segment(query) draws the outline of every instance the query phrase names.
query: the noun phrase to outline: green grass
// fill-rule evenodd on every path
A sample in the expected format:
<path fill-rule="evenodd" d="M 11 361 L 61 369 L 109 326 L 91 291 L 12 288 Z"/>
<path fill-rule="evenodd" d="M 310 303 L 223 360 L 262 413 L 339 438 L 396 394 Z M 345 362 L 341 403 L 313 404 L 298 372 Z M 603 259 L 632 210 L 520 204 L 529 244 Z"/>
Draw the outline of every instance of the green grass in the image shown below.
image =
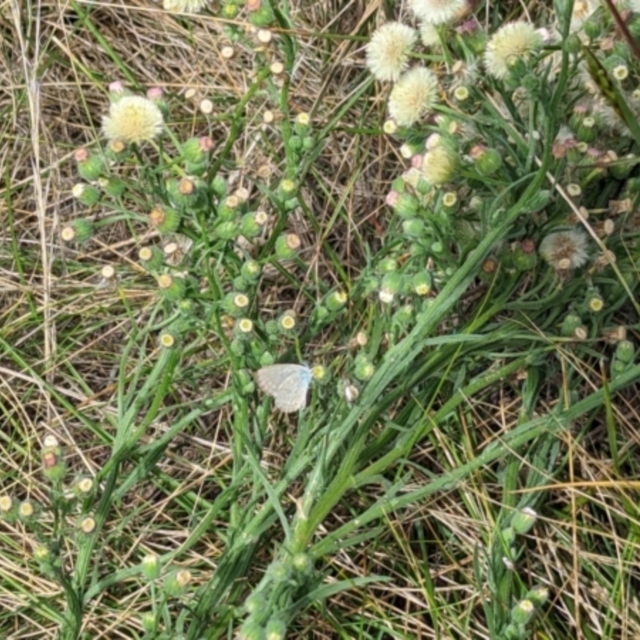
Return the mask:
<path fill-rule="evenodd" d="M 506 83 L 482 76 L 469 85 L 471 102 L 462 109 L 452 97 L 452 62 L 476 60 L 485 42 L 448 32 L 445 50 L 417 50 L 440 80 L 438 115 L 392 136 L 382 132 L 389 87 L 367 73 L 362 49 L 375 29 L 400 8 L 347 2 L 277 4 L 272 43 L 261 50 L 243 12 L 230 22 L 218 5 L 194 16 L 175 16 L 141 0 L 129 3 L 11 4 L 0 15 L 2 34 L 12 46 L 3 50 L 0 139 L 2 162 L 0 268 L 0 597 L 0 638 L 25 638 L 294 638 L 637 638 L 640 634 L 635 558 L 638 550 L 637 451 L 638 313 L 637 167 L 635 157 L 611 165 L 571 147 L 560 155 L 556 137 L 560 126 L 585 127 L 572 108 L 588 100 L 581 70 L 557 41 L 542 52 L 534 74 L 520 78 L 529 91 L 526 111 Z M 136 94 L 160 85 L 167 99 L 166 135 L 108 163 L 101 171 L 123 181 L 123 192 L 89 207 L 70 194 L 79 177 L 72 153 L 80 146 L 102 155 L 101 118 L 109 108 L 107 84 L 119 77 Z M 402 143 L 419 148 L 436 131 L 459 161 L 447 185 L 417 196 L 413 214 L 384 204 L 390 190 L 416 195 L 397 180 L 410 164 L 400 153 Z M 316 375 L 305 411 L 284 415 L 255 385 L 254 372 L 270 362 L 307 362 Z M 590 239 L 588 262 L 576 270 L 553 269 L 536 252 L 543 238 L 562 226 L 583 228 Z M 178 232 L 163 232 L 147 222 L 153 206 L 179 208 L 171 181 L 195 174 L 200 197 L 182 208 Z M 636 155 L 636 143 L 598 118 L 594 148 Z M 487 3 L 477 14 L 495 29 L 523 15 L 520 3 Z M 201 170 L 185 164 L 183 142 L 207 134 L 215 145 Z M 602 31 L 589 45 L 603 69 L 625 51 L 601 46 L 614 22 L 601 10 Z M 84 243 L 63 242 L 61 229 L 84 218 L 92 221 L 93 236 Z M 498 151 L 503 163 L 485 175 L 473 157 L 477 143 Z M 177 242 L 178 252 L 154 265 L 139 260 L 140 247 L 162 248 Z M 615 100 L 629 100 L 640 65 L 629 53 L 630 82 L 613 92 Z M 258 210 L 268 219 L 250 242 L 237 239 Z M 529 3 L 528 11 L 541 27 L 551 18 L 550 8 Z M 230 205 L 224 199 L 239 188 L 248 189 L 248 200 Z M 427 296 L 411 288 L 414 277 L 429 283 Z M 230 61 L 219 54 L 232 40 L 237 53 Z M 173 287 L 162 292 L 158 277 L 171 274 Z M 251 319 L 252 332 L 240 334 L 239 319 Z M 197 107 L 205 97 L 214 103 L 207 116 Z M 268 68 L 281 61 L 286 73 L 275 77 Z M 343 395 L 347 383 L 358 392 L 353 402 Z M 36 509 L 31 517 L 19 511 L 25 500 Z M 555 49 L 554 80 L 545 64 Z M 285 247 L 291 233 L 300 241 L 297 250 Z M 296 318 L 291 330 L 279 324 L 284 316 Z M 567 195 L 571 183 L 581 186 L 580 196 Z M 394 297 L 391 303 L 380 301 L 381 288 Z M 295 119 L 309 112 L 309 128 Z"/>

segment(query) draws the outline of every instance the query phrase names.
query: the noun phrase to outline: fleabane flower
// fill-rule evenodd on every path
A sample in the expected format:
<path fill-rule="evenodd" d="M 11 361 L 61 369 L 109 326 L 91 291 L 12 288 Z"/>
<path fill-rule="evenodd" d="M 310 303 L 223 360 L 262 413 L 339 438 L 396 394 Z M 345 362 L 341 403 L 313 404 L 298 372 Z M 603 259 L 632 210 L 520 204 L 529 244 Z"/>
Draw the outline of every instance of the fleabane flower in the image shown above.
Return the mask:
<path fill-rule="evenodd" d="M 163 118 L 162 113 L 156 104 L 147 98 L 139 96 L 124 96 L 111 104 L 108 115 L 103 116 L 103 131 L 108 140 L 118 140 L 128 143 L 135 143 L 151 140 L 161 133 L 163 128 Z"/>
<path fill-rule="evenodd" d="M 409 0 L 408 5 L 410 9 L 421 21 L 430 23 L 436 25 L 443 24 L 463 15 L 467 7 L 466 0 Z"/>
<path fill-rule="evenodd" d="M 526 60 L 531 54 L 540 49 L 543 43 L 541 35 L 528 23 L 524 21 L 517 21 L 503 25 L 490 39 L 485 50 L 484 57 L 485 68 L 490 74 L 499 79 L 504 78 L 507 74 L 511 65 L 519 59 Z"/>
<path fill-rule="evenodd" d="M 585 233 L 577 228 L 572 230 L 556 232 L 547 235 L 542 241 L 539 246 L 539 253 L 550 265 L 559 270 L 567 270 L 581 267 L 588 261 L 588 239 Z"/>
<path fill-rule="evenodd" d="M 411 50 L 417 38 L 417 32 L 410 27 L 399 22 L 388 22 L 375 31 L 366 49 L 366 63 L 373 76 L 378 80 L 385 81 L 396 81 L 406 69 Z"/>
<path fill-rule="evenodd" d="M 202 9 L 206 4 L 207 0 L 163 0 L 163 6 L 165 10 L 177 13 L 196 13 Z"/>
<path fill-rule="evenodd" d="M 437 94 L 437 79 L 434 73 L 424 67 L 415 67 L 403 75 L 394 86 L 390 94 L 388 106 L 390 116 L 399 126 L 409 126 L 433 108 Z"/>
<path fill-rule="evenodd" d="M 436 186 L 442 185 L 449 181 L 453 177 L 457 164 L 457 160 L 455 154 L 444 146 L 436 146 L 428 150 L 424 155 L 420 169 L 423 177 L 429 184 Z"/>

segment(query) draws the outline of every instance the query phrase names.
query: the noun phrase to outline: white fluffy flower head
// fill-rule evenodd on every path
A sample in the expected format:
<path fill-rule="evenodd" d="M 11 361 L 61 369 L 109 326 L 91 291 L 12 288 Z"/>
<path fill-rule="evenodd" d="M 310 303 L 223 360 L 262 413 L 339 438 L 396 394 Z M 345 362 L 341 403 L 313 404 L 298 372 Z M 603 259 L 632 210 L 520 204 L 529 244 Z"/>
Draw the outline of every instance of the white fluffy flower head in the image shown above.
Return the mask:
<path fill-rule="evenodd" d="M 467 8 L 466 0 L 409 0 L 408 5 L 411 10 L 421 21 L 436 25 L 443 24 L 463 15 Z"/>
<path fill-rule="evenodd" d="M 165 10 L 176 13 L 198 13 L 206 4 L 207 0 L 163 0 L 163 6 Z"/>
<path fill-rule="evenodd" d="M 161 133 L 163 128 L 163 114 L 154 102 L 144 97 L 138 96 L 124 96 L 111 104 L 108 115 L 103 116 L 103 131 L 108 140 L 117 140 L 127 143 L 136 143 L 151 140 Z"/>
<path fill-rule="evenodd" d="M 410 27 L 399 22 L 389 22 L 376 30 L 366 48 L 367 66 L 375 78 L 382 81 L 396 81 L 407 68 L 409 55 L 417 37 L 415 30 Z"/>
<path fill-rule="evenodd" d="M 394 86 L 390 94 L 388 106 L 390 115 L 399 126 L 409 126 L 414 123 L 433 108 L 437 95 L 437 79 L 434 73 L 424 67 L 414 67 L 402 76 Z"/>
<path fill-rule="evenodd" d="M 578 268 L 584 265 L 588 259 L 588 239 L 585 233 L 579 229 L 572 229 L 574 230 L 555 232 L 550 234 L 545 237 L 540 244 L 539 249 L 539 253 L 550 265 L 559 270 L 566 270 Z"/>
<path fill-rule="evenodd" d="M 519 59 L 526 59 L 534 52 L 540 49 L 543 43 L 541 35 L 528 23 L 524 21 L 517 21 L 503 25 L 491 38 L 488 43 L 484 55 L 485 67 L 490 74 L 499 79 L 504 78 L 507 74 L 512 63 Z"/>

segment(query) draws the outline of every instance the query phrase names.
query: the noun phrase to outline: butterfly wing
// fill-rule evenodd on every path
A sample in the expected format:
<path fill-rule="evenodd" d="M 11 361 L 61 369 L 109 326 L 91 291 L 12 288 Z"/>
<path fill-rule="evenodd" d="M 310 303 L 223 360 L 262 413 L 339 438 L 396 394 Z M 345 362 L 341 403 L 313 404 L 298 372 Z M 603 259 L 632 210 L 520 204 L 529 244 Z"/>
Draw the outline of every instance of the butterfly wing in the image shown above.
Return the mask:
<path fill-rule="evenodd" d="M 297 412 L 305 407 L 308 388 L 311 380 L 311 373 L 307 366 L 290 364 L 279 364 L 264 367 L 258 370 L 256 375 L 258 384 L 261 390 L 273 397 L 277 408 L 286 413 Z"/>

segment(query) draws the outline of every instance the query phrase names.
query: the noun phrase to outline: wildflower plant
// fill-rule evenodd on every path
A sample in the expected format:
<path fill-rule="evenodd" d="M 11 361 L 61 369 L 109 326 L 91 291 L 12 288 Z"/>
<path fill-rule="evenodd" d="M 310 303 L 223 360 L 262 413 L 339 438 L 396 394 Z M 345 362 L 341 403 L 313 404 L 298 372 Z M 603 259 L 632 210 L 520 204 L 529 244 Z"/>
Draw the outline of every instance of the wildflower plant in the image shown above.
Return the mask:
<path fill-rule="evenodd" d="M 549 637 L 567 637 L 565 620 L 583 604 L 565 585 L 595 583 L 624 600 L 625 624 L 640 628 L 624 579 L 599 565 L 589 541 L 601 534 L 602 550 L 633 527 L 633 500 L 608 511 L 616 493 L 592 502 L 590 490 L 608 492 L 632 466 L 633 421 L 612 400 L 633 408 L 631 389 L 640 376 L 637 360 L 637 161 L 633 123 L 638 105 L 640 67 L 627 40 L 613 38 L 619 25 L 601 3 L 560 1 L 523 17 L 516 6 L 488 2 L 486 21 L 468 1 L 410 0 L 398 15 L 368 17 L 352 35 L 314 27 L 322 6 L 264 1 L 213 3 L 166 0 L 149 42 L 173 28 L 177 51 L 216 51 L 216 64 L 182 65 L 158 87 L 142 87 L 151 71 L 131 72 L 112 46 L 104 48 L 128 81 L 113 83 L 90 104 L 95 136 L 69 152 L 73 168 L 59 222 L 38 229 L 55 233 L 56 252 L 41 299 L 31 292 L 9 309 L 0 342 L 15 374 L 47 399 L 31 413 L 5 410 L 19 442 L 23 418 L 38 432 L 60 430 L 40 448 L 39 480 L 23 493 L 2 486 L 0 517 L 3 527 L 20 527 L 32 553 L 19 566 L 47 581 L 45 593 L 62 593 L 37 613 L 66 640 L 127 624 L 122 633 L 148 638 L 249 638 L 326 637 L 437 636 L 527 638 L 540 623 Z M 53 338 L 67 320 L 68 298 L 50 314 L 49 296 L 63 290 L 67 271 L 83 276 L 81 328 L 59 335 L 70 357 L 52 352 Z M 41 354 L 12 329 L 31 313 L 41 319 L 48 340 Z M 84 35 L 101 33 L 83 3 L 73 7 Z M 310 52 L 331 63 L 336 85 L 319 74 Z M 565 574 L 544 559 L 551 550 L 570 559 Z M 586 549 L 588 581 L 575 576 L 576 558 Z M 638 32 L 635 2 L 624 8 L 628 31 Z M 104 364 L 96 375 L 86 369 L 87 351 Z M 611 614 L 594 608 L 574 625 Z M 29 467 L 26 447 L 11 477 Z M 277 379 L 271 366 L 282 364 L 290 382 Z M 607 445 L 594 470 L 595 442 Z M 228 93 L 218 81 L 228 66 Z M 198 75 L 215 66 L 215 81 Z"/>

